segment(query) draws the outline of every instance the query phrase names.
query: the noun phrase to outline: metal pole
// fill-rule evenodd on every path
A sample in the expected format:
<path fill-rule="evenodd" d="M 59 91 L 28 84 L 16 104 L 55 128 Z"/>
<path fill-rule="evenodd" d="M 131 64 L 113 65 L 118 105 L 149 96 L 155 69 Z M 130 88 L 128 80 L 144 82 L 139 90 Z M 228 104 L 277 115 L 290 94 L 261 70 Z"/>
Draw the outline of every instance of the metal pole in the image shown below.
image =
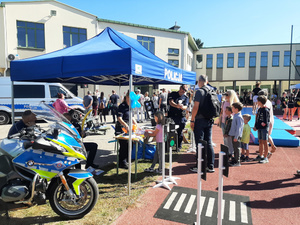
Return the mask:
<path fill-rule="evenodd" d="M 202 160 L 203 162 L 202 155 L 202 149 L 203 147 L 201 143 L 199 143 L 198 146 L 198 169 L 197 167 L 198 179 L 197 196 L 197 225 L 200 225 L 201 223 L 201 206 L 201 176 L 203 173 L 201 172 L 202 166 Z"/>
<path fill-rule="evenodd" d="M 130 195 L 131 189 L 131 164 L 132 146 L 132 117 L 131 100 L 129 96 L 129 132 L 128 149 L 128 195 Z M 132 90 L 132 76 L 130 73 L 129 78 L 129 94 Z M 130 94 L 129 95 L 130 97 Z"/>
<path fill-rule="evenodd" d="M 291 60 L 292 54 L 292 45 L 293 31 L 293 24 L 291 27 L 291 36 L 290 51 L 290 56 L 289 71 L 289 77 L 288 90 L 292 91 L 290 90 L 290 86 L 291 72 L 291 62 L 292 58 Z"/>
<path fill-rule="evenodd" d="M 11 106 L 12 114 L 11 112 L 12 125 L 14 125 L 15 121 L 15 114 L 14 110 L 15 112 L 14 99 L 14 83 L 12 80 L 11 85 Z"/>
<path fill-rule="evenodd" d="M 223 165 L 224 157 L 225 153 L 221 151 L 219 154 L 219 179 L 218 196 L 218 225 L 222 225 L 223 208 L 222 203 L 223 205 L 223 170 L 225 169 Z"/>

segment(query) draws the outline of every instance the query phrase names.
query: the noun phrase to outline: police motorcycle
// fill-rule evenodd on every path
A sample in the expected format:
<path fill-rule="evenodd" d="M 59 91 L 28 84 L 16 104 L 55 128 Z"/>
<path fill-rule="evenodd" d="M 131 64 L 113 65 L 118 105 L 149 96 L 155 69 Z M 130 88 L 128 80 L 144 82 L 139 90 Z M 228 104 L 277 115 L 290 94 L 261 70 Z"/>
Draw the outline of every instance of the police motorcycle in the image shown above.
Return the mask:
<path fill-rule="evenodd" d="M 86 160 L 87 155 L 79 134 L 72 124 L 62 115 L 54 109 L 42 102 L 40 105 L 31 107 L 32 112 L 36 114 L 37 118 L 47 121 L 50 125 L 47 131 L 36 126 L 27 128 L 3 140 L 0 144 L 0 209 L 8 211 L 36 205 L 45 204 L 47 199 L 49 200 L 51 207 L 57 214 L 67 219 L 76 219 L 81 218 L 92 210 L 98 199 L 99 193 L 97 184 L 92 174 L 87 171 L 74 168 L 74 165 L 80 163 L 80 160 Z"/>

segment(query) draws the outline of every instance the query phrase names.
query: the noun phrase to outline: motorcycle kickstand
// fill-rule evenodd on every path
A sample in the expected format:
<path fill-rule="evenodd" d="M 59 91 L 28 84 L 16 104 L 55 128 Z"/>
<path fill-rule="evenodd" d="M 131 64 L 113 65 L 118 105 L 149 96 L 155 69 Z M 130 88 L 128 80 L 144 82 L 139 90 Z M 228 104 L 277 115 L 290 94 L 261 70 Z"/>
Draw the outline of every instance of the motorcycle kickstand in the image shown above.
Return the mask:
<path fill-rule="evenodd" d="M 7 205 L 5 207 L 5 215 L 8 220 L 10 219 L 9 212 Z"/>

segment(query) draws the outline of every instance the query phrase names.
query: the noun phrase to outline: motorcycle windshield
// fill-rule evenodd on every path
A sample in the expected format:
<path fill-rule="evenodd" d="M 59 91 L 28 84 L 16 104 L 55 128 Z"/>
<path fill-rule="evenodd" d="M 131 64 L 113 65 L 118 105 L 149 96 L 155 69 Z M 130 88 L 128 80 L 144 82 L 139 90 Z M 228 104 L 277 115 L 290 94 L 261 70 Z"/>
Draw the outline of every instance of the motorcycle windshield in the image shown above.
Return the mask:
<path fill-rule="evenodd" d="M 78 132 L 74 126 L 72 125 L 70 121 L 66 119 L 63 115 L 53 108 L 43 102 L 42 102 L 38 105 L 30 105 L 30 107 L 31 111 L 35 114 L 38 119 L 41 119 L 46 121 L 49 123 L 56 123 L 56 126 L 65 130 L 66 130 L 79 139 L 81 138 Z"/>

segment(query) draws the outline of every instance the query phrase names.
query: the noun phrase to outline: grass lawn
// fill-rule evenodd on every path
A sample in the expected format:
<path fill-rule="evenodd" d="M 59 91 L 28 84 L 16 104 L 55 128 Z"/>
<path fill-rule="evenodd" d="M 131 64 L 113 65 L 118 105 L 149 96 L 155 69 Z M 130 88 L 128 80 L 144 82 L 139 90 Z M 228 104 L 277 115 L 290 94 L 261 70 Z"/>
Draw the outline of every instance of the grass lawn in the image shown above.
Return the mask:
<path fill-rule="evenodd" d="M 25 209 L 9 212 L 10 220 L 5 217 L 3 212 L 1 212 L 1 220 L 0 224 L 20 224 L 24 225 L 29 224 L 57 224 L 61 225 L 70 224 L 86 224 L 102 224 L 100 225 L 110 224 L 116 220 L 123 212 L 125 210 L 130 207 L 136 207 L 138 206 L 141 195 L 146 192 L 147 188 L 153 187 L 155 181 L 160 177 L 156 174 L 150 173 L 145 173 L 143 169 L 150 167 L 152 161 L 146 160 L 139 160 L 138 166 L 138 173 L 137 180 L 135 180 L 134 170 L 136 166 L 132 162 L 132 181 L 131 185 L 132 187 L 130 196 L 128 196 L 127 184 L 128 174 L 126 169 L 119 169 L 119 175 L 116 174 L 116 164 L 107 165 L 104 169 L 105 173 L 94 177 L 99 186 L 99 199 L 92 211 L 83 218 L 81 219 L 68 221 L 63 219 L 53 212 L 48 201 L 46 205 L 35 206 Z M 182 151 L 178 153 L 174 152 L 173 157 L 173 161 L 177 161 L 180 154 L 187 149 L 188 145 L 182 145 L 184 146 Z M 166 162 L 168 162 L 168 157 L 166 157 Z M 168 163 L 166 163 L 166 168 L 168 168 Z"/>

